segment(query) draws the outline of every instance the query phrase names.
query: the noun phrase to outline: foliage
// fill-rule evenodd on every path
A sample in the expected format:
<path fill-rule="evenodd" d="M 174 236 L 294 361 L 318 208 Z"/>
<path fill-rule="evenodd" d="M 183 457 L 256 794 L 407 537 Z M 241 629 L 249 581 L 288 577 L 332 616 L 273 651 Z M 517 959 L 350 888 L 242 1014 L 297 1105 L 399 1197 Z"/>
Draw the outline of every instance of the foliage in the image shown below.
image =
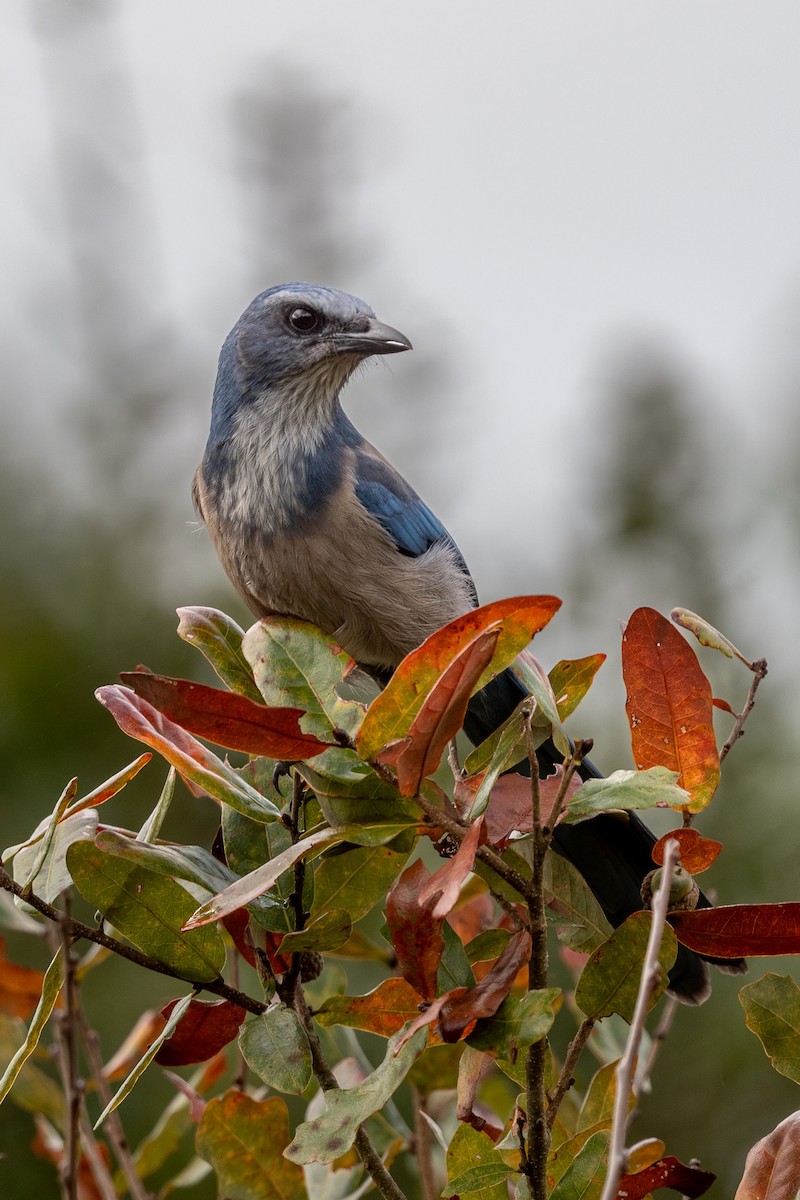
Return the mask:
<path fill-rule="evenodd" d="M 413 1195 L 493 1197 L 647 1196 L 657 1188 L 699 1197 L 713 1182 L 712 1173 L 680 1162 L 655 1138 L 625 1150 L 628 1123 L 654 1062 L 636 1079 L 631 1072 L 647 1014 L 662 994 L 679 944 L 717 958 L 800 952 L 800 904 L 668 908 L 687 872 L 708 870 L 723 848 L 691 826 L 712 799 L 726 755 L 741 734 L 767 664 L 747 662 L 727 639 L 685 609 L 673 616 L 703 644 L 740 659 L 753 675 L 742 712 L 715 697 L 690 643 L 655 610 L 637 609 L 623 634 L 623 669 L 636 770 L 582 782 L 580 766 L 590 742 L 569 743 L 560 725 L 590 687 L 603 656 L 558 663 L 548 679 L 523 649 L 559 608 L 555 598 L 525 596 L 488 605 L 451 623 L 410 654 L 378 697 L 360 700 L 356 666 L 321 632 L 299 621 L 266 617 L 246 633 L 214 609 L 181 609 L 179 634 L 202 652 L 226 688 L 214 688 L 138 670 L 97 693 L 122 730 L 158 753 L 171 767 L 157 807 L 139 831 L 106 824 L 105 808 L 141 769 L 155 769 L 148 753 L 82 798 L 74 780 L 24 844 L 6 850 L 0 882 L 31 932 L 43 917 L 54 934 L 54 957 L 44 976 L 6 961 L 2 975 L 4 1073 L 0 1093 L 36 1115 L 39 1151 L 59 1168 L 65 1194 L 146 1196 L 156 1171 L 171 1170 L 169 1189 L 216 1172 L 220 1195 L 239 1197 L 357 1196 L 375 1187 L 386 1198 Z M 684 824 L 654 845 L 653 901 L 612 932 L 579 875 L 548 849 L 556 826 L 610 812 L 657 806 L 674 809 Z M 182 982 L 174 1001 L 142 1018 L 112 1062 L 102 1065 L 80 992 L 87 971 L 102 971 L 113 956 Z M 777 1070 L 797 1081 L 800 1050 L 797 986 L 768 974 L 740 991 L 747 1018 Z M 507 724 L 457 767 L 452 748 L 472 693 L 512 663 L 533 691 Z M 177 1093 L 136 1149 L 129 1151 L 117 1108 L 154 1065 L 200 1067 L 187 1078 L 165 1071 Z M 178 774 L 194 797 L 217 803 L 220 829 L 212 850 L 159 838 Z M 632 1026 L 625 1053 L 596 1071 L 581 1099 L 573 1086 L 576 1063 L 588 1045 L 601 1049 L 603 1022 L 621 1018 Z M 740 1194 L 749 1197 L 768 1154 L 797 1160 L 797 1122 L 783 1122 L 779 1143 L 752 1152 Z M 545 905 L 577 979 L 571 996 L 551 984 Z M 535 749 L 548 735 L 567 748 L 564 766 L 541 779 Z M 41 1065 L 41 1039 L 49 1022 L 55 1029 L 63 1097 Z M 567 1028 L 576 1009 L 582 1015 L 560 1063 L 549 1044 L 551 1027 Z M 718 751 L 712 724 L 714 706 L 735 718 L 731 734 Z M 387 1040 L 381 1061 L 374 1065 L 356 1030 Z M 193 1158 L 180 1162 L 181 1137 L 191 1127 L 196 1133 Z M 453 1113 L 431 1103 L 437 1087 L 450 1090 Z M 204 742 L 249 756 L 238 767 Z M 99 928 L 74 915 L 85 904 L 103 919 Z M 526 760 L 530 778 L 508 770 Z"/>

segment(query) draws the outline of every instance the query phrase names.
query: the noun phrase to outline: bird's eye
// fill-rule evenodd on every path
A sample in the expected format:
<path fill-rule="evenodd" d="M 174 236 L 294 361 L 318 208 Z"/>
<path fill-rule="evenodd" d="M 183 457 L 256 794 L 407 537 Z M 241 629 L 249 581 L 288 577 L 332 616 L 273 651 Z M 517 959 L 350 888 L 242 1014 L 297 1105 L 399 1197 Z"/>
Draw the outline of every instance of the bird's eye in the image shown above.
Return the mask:
<path fill-rule="evenodd" d="M 299 307 L 291 311 L 288 316 L 288 322 L 292 329 L 298 332 L 305 333 L 312 332 L 320 327 L 322 323 L 322 319 L 319 313 L 310 309 Z"/>

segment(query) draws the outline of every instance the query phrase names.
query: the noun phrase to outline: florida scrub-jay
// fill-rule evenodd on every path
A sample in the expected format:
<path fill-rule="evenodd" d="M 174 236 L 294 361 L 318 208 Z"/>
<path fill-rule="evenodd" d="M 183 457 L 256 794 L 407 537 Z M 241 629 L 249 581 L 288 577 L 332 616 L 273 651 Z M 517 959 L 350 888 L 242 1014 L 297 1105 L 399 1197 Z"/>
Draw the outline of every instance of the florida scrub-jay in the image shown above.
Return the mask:
<path fill-rule="evenodd" d="M 361 436 L 342 410 L 339 393 L 352 373 L 367 357 L 408 351 L 412 345 L 402 333 L 382 323 L 362 300 L 332 288 L 296 283 L 272 287 L 257 297 L 239 319 L 223 345 L 213 400 L 210 436 L 194 481 L 194 501 L 228 576 L 255 615 L 291 615 L 311 621 L 329 634 L 360 664 L 383 679 L 431 633 L 478 603 L 475 587 L 457 544 L 430 509 L 382 455 Z M 641 906 L 640 883 L 652 866 L 653 835 L 635 814 L 604 814 L 574 826 L 558 826 L 554 846 L 577 866 L 615 927 Z M 524 692 L 510 670 L 497 677 L 472 700 L 465 729 L 474 742 L 482 740 L 513 712 Z M 671 977 L 671 990 L 686 1001 L 698 1003 L 709 993 L 707 970 L 699 958 L 682 947 Z M 540 752 L 545 763 L 559 761 L 552 744 Z"/>

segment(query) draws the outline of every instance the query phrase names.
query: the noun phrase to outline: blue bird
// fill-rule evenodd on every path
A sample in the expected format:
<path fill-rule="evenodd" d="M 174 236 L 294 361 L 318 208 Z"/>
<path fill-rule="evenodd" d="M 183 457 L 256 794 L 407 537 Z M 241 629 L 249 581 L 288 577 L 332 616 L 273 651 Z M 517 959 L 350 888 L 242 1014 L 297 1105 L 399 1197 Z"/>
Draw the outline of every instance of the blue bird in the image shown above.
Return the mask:
<path fill-rule="evenodd" d="M 193 483 L 194 506 L 207 527 L 223 567 L 250 609 L 258 616 L 281 614 L 309 620 L 331 635 L 360 664 L 382 680 L 431 633 L 478 603 L 475 586 L 456 542 L 414 490 L 350 422 L 339 403 L 341 390 L 358 366 L 371 356 L 399 353 L 413 348 L 405 335 L 378 320 L 368 304 L 340 290 L 296 282 L 272 288 L 255 297 L 223 344 L 213 399 L 209 440 Z M 577 825 L 557 828 L 554 847 L 577 866 L 614 926 L 641 907 L 641 881 L 652 868 L 653 834 L 634 813 L 604 814 Z M 507 670 L 473 698 L 464 729 L 474 742 L 481 741 L 512 713 L 524 693 L 515 676 Z M 708 971 L 699 957 L 682 947 L 669 979 L 673 994 L 688 1003 L 701 1003 L 709 993 Z M 546 769 L 561 759 L 551 743 L 539 752 Z M 743 969 L 743 963 L 717 962 L 725 970 Z M 586 762 L 584 777 L 598 773 Z"/>

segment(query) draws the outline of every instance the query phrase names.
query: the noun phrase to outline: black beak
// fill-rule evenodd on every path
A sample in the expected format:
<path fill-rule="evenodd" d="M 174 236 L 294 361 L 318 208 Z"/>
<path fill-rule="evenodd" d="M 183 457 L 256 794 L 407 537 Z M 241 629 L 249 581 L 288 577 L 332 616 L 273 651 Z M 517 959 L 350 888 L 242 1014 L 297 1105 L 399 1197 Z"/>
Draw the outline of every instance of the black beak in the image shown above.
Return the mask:
<path fill-rule="evenodd" d="M 412 345 L 408 338 L 397 330 L 371 317 L 366 329 L 360 331 L 342 332 L 335 334 L 332 340 L 336 352 L 346 354 L 357 354 L 365 357 L 370 355 L 395 353 L 413 349 Z"/>

